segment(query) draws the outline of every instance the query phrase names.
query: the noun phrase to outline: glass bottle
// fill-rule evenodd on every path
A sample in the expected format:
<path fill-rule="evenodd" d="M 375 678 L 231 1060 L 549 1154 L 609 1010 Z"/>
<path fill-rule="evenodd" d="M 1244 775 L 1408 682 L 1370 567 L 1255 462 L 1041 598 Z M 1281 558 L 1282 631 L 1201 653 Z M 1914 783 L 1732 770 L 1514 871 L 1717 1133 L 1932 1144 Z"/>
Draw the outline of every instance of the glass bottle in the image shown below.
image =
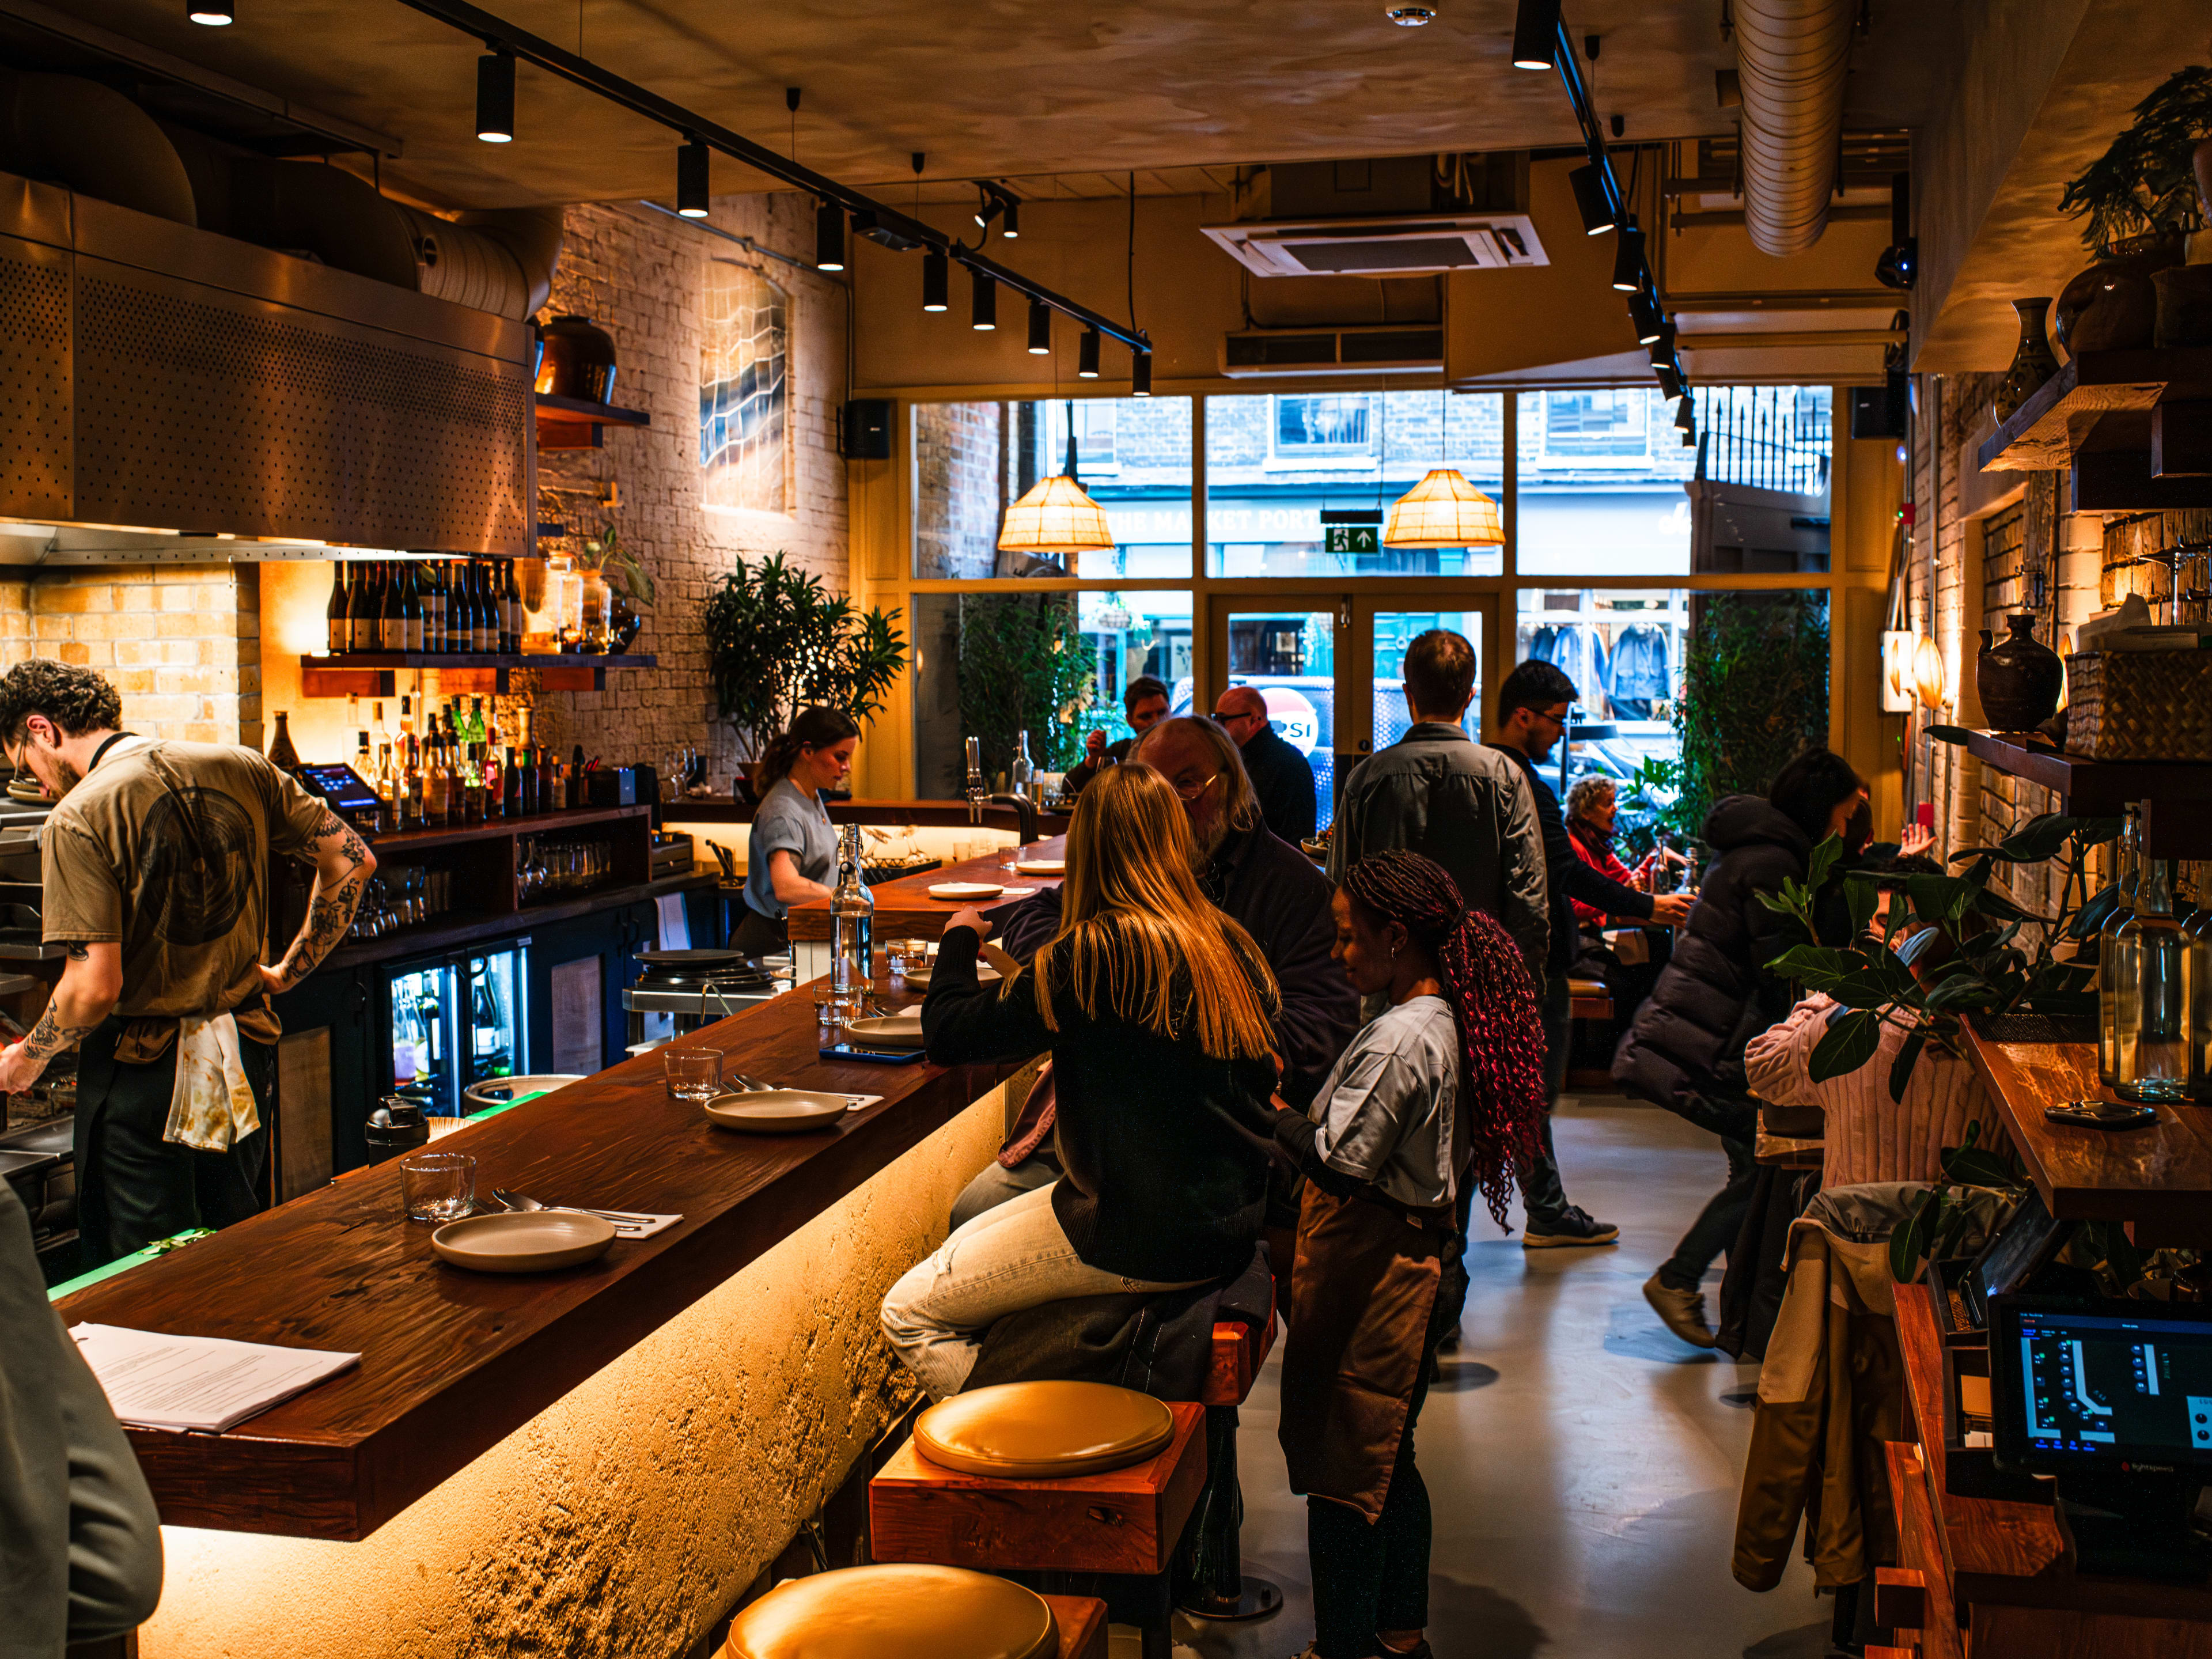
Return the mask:
<path fill-rule="evenodd" d="M 421 593 L 420 574 L 422 567 L 410 562 L 402 568 L 402 613 L 404 623 L 404 650 L 420 654 L 424 649 L 426 617 Z"/>
<path fill-rule="evenodd" d="M 849 823 L 842 831 L 837 883 L 831 897 L 833 948 L 831 964 L 833 1005 L 848 1017 L 860 1012 L 871 992 L 874 977 L 872 944 L 873 900 L 863 881 L 860 829 Z"/>
<path fill-rule="evenodd" d="M 2193 961 L 2188 937 L 2173 916 L 2171 895 L 2172 860 L 2161 859 L 2142 859 L 2135 912 L 2112 938 L 2118 952 L 2118 1074 L 2112 1089 L 2120 1098 L 2134 1101 L 2178 1101 L 2187 1097 Z"/>
<path fill-rule="evenodd" d="M 2131 915 L 2136 898 L 2137 810 L 2133 803 L 2125 807 L 2123 830 L 2116 856 L 2116 905 L 2100 930 L 2097 979 L 2099 1003 L 2099 1079 L 2103 1087 L 2114 1088 L 2118 1079 L 2118 1010 L 2123 965 L 2113 943 L 2119 931 Z"/>
<path fill-rule="evenodd" d="M 2189 1024 L 2190 1039 L 2188 1097 L 2198 1103 L 2212 1103 L 2212 910 L 2201 903 L 2183 927 L 2188 943 L 2190 981 Z M 2212 895 L 2200 895 L 2200 901 Z"/>
<path fill-rule="evenodd" d="M 1035 769 L 1030 751 L 1030 738 L 1028 730 L 1018 731 L 1017 751 L 1012 763 L 1009 781 L 1011 793 L 1026 798 L 1030 795 Z"/>
<path fill-rule="evenodd" d="M 471 629 L 474 649 L 480 653 L 495 654 L 499 648 L 495 612 L 490 602 L 487 570 L 482 562 L 476 563 L 471 586 L 473 599 Z"/>
<path fill-rule="evenodd" d="M 434 738 L 429 745 L 425 781 L 425 816 L 428 827 L 443 828 L 447 826 L 447 807 L 450 780 L 442 743 Z"/>
<path fill-rule="evenodd" d="M 471 742 L 468 746 L 465 767 L 465 822 L 469 825 L 479 824 L 483 822 L 484 810 L 483 778 L 481 745 Z"/>
<path fill-rule="evenodd" d="M 441 654 L 446 650 L 445 623 L 446 595 L 443 581 L 443 562 L 429 562 L 420 567 L 424 629 L 424 651 Z"/>
<path fill-rule="evenodd" d="M 326 645 L 330 654 L 343 654 L 350 649 L 350 595 L 347 580 L 348 567 L 344 561 L 333 561 L 333 573 L 330 594 L 326 606 Z"/>
<path fill-rule="evenodd" d="M 503 749 L 502 781 L 502 815 L 511 818 L 521 816 L 523 810 L 521 787 L 514 748 L 509 744 Z"/>
<path fill-rule="evenodd" d="M 364 783 L 374 784 L 372 751 L 369 733 L 366 729 L 357 729 L 357 743 L 354 769 Z"/>
<path fill-rule="evenodd" d="M 524 605 L 515 572 L 515 561 L 508 560 L 501 567 L 502 591 L 502 615 L 505 620 L 504 635 L 501 649 L 507 654 L 520 654 L 523 626 Z"/>
<path fill-rule="evenodd" d="M 289 714 L 285 711 L 277 711 L 275 716 L 276 728 L 266 757 L 273 765 L 283 771 L 295 772 L 301 764 L 301 759 L 289 732 Z"/>
<path fill-rule="evenodd" d="M 378 566 L 373 562 L 363 563 L 356 574 L 349 611 L 350 650 L 357 653 L 380 650 L 380 598 Z"/>
<path fill-rule="evenodd" d="M 387 741 L 381 745 L 375 785 L 380 800 L 380 829 L 388 832 L 400 829 L 399 818 L 400 803 L 396 774 L 393 767 L 391 744 Z"/>

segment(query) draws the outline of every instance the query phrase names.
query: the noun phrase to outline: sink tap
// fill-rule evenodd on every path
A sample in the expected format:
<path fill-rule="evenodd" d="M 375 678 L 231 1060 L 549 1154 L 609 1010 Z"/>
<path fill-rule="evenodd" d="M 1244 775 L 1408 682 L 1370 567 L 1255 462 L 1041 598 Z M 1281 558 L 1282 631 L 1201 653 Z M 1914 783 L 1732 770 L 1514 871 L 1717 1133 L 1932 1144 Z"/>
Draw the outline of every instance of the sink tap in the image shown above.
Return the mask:
<path fill-rule="evenodd" d="M 988 798 L 982 769 L 979 738 L 969 736 L 964 741 L 966 775 L 966 798 L 969 804 L 971 825 L 980 825 L 982 821 L 982 808 Z"/>
<path fill-rule="evenodd" d="M 981 805 L 1010 805 L 1017 811 L 1018 832 L 1021 843 L 1026 846 L 1039 840 L 1039 812 L 1036 805 L 1028 796 L 1010 793 L 994 793 L 978 799 L 971 796 L 971 806 L 979 823 Z"/>

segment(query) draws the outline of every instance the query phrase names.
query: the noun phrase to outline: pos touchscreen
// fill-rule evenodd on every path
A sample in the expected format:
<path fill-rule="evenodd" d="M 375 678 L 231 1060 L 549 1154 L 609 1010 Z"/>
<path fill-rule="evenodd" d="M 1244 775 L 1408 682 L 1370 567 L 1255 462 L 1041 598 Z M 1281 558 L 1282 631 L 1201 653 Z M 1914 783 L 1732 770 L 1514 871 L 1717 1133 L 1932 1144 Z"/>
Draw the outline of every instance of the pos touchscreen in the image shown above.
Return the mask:
<path fill-rule="evenodd" d="M 2000 1295 L 1990 1301 L 1990 1355 L 1996 1449 L 2006 1463 L 2051 1474 L 2141 1464 L 2171 1466 L 2212 1474 L 2212 1305 Z"/>

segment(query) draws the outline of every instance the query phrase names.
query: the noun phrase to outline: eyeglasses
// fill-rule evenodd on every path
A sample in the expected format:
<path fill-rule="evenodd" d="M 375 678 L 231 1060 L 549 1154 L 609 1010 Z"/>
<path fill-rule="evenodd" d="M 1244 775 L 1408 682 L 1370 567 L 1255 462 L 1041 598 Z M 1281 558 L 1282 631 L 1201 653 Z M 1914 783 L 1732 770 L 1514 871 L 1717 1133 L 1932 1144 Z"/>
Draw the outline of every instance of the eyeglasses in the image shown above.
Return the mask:
<path fill-rule="evenodd" d="M 1235 721 L 1248 721 L 1263 719 L 1263 715 L 1247 710 L 1242 710 L 1230 713 L 1216 712 L 1212 718 L 1219 724 L 1225 726 Z"/>
<path fill-rule="evenodd" d="M 1171 781 L 1171 786 L 1180 799 L 1186 802 L 1194 801 L 1203 794 L 1221 775 L 1218 772 L 1193 785 Z"/>

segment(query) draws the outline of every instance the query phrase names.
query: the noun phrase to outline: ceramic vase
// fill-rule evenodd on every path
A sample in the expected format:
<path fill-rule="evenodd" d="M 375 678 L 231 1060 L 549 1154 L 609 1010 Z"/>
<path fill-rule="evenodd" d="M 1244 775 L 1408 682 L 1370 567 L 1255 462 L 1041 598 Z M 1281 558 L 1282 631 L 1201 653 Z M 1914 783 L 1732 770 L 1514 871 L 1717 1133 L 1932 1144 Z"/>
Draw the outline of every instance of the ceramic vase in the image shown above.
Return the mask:
<path fill-rule="evenodd" d="M 584 316 L 568 314 L 556 317 L 544 330 L 544 343 L 536 386 L 539 392 L 604 404 L 611 401 L 617 369 L 615 348 L 611 337 Z"/>
<path fill-rule="evenodd" d="M 2045 320 L 2052 302 L 2048 296 L 2014 300 L 2013 304 L 2021 321 L 2021 336 L 2014 357 L 1996 395 L 1996 413 L 2000 422 L 2009 419 L 2060 368 L 2046 337 Z"/>
<path fill-rule="evenodd" d="M 2035 616 L 2019 612 L 2007 617 L 2009 636 L 2001 644 L 1991 646 L 1989 630 L 1980 632 L 1983 647 L 1976 659 L 1975 678 L 1984 714 L 1994 730 L 2010 732 L 2028 732 L 2040 726 L 2057 708 L 2063 690 L 2064 668 L 2057 653 L 2034 639 Z"/>

